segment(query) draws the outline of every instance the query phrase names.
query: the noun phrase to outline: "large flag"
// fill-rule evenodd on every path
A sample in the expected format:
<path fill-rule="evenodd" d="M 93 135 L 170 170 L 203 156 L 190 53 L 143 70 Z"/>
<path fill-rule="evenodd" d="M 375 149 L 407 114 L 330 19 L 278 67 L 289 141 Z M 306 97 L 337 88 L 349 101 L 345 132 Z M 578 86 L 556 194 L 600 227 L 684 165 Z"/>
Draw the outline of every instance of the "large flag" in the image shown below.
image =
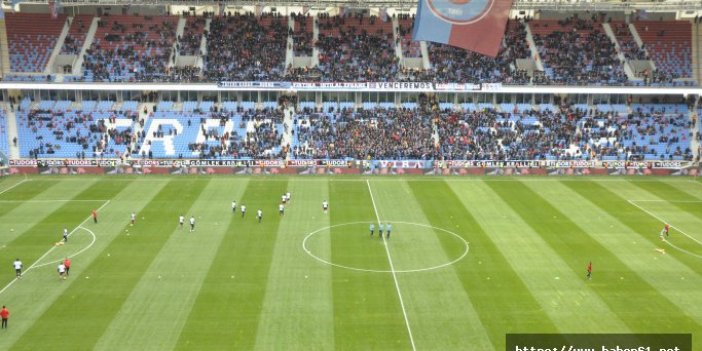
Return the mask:
<path fill-rule="evenodd" d="M 420 0 L 414 27 L 413 39 L 437 42 L 459 47 L 493 57 L 497 56 L 504 33 L 510 9 L 514 0 Z"/>

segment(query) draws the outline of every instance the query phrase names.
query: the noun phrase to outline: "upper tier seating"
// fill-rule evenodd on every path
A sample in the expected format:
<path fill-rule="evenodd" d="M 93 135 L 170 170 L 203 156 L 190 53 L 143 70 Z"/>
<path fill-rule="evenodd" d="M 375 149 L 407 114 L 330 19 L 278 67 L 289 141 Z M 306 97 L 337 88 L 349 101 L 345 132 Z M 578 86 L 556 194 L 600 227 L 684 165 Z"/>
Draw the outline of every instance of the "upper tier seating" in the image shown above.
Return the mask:
<path fill-rule="evenodd" d="M 205 78 L 210 81 L 231 80 L 249 81 L 256 80 L 280 80 L 284 73 L 285 54 L 288 29 L 288 18 L 277 15 L 266 14 L 259 18 L 251 14 L 242 15 L 237 13 L 232 16 L 213 18 L 210 26 L 210 30 L 207 41 L 208 52 L 205 58 Z"/>
<path fill-rule="evenodd" d="M 205 29 L 206 19 L 203 17 L 187 17 L 183 35 L 178 38 L 177 48 L 180 55 L 184 55 L 201 56 L 201 41 L 205 34 Z"/>
<path fill-rule="evenodd" d="M 171 59 L 172 49 L 175 38 L 175 30 L 178 18 L 171 16 L 130 16 L 115 15 L 102 17 L 93 43 L 87 51 L 83 65 L 85 81 L 156 81 L 166 79 L 166 66 Z"/>
<path fill-rule="evenodd" d="M 10 69 L 14 72 L 43 72 L 46 67 L 52 51 L 64 26 L 67 17 L 64 15 L 60 15 L 54 20 L 50 14 L 32 13 L 6 13 L 5 18 L 7 30 L 8 42 L 8 47 L 10 54 Z"/>
<path fill-rule="evenodd" d="M 293 48 L 295 56 L 312 56 L 313 48 L 313 28 L 314 26 L 313 17 L 309 15 L 297 15 L 293 14 L 294 22 L 294 27 L 292 35 L 294 45 Z"/>
<path fill-rule="evenodd" d="M 93 20 L 93 15 L 78 15 L 74 17 L 70 27 L 69 32 L 64 41 L 64 43 L 61 49 L 61 54 L 69 54 L 78 55 L 81 51 L 89 29 Z"/>
<path fill-rule="evenodd" d="M 692 52 L 691 54 L 692 38 L 691 23 L 688 21 L 637 21 L 634 23 L 638 33 L 655 63 L 658 70 L 664 72 L 674 78 L 688 78 L 692 76 Z"/>
<path fill-rule="evenodd" d="M 398 63 L 394 48 L 392 21 L 385 22 L 373 16 L 369 17 L 363 15 L 343 16 L 332 16 L 322 15 L 318 17 L 319 37 L 316 45 L 319 50 L 319 69 L 323 72 L 321 78 L 326 81 L 393 81 L 398 71 Z"/>
<path fill-rule="evenodd" d="M 583 19 L 575 16 L 562 20 L 533 20 L 529 24 L 545 68 L 546 83 L 557 84 L 621 84 L 627 80 L 622 64 L 617 57 L 615 47 L 602 28 L 602 18 L 598 15 L 594 15 L 589 19 Z"/>
<path fill-rule="evenodd" d="M 526 32 L 525 27 L 520 21 L 508 21 L 506 35 L 497 57 L 493 58 L 448 45 L 438 44 L 433 43 L 429 44 L 429 55 L 433 70 L 430 74 L 434 76 L 436 80 L 443 82 L 475 83 L 486 82 L 502 82 L 520 84 L 528 83 L 528 78 L 525 73 L 516 69 L 516 59 L 530 57 L 530 52 L 526 43 Z"/>

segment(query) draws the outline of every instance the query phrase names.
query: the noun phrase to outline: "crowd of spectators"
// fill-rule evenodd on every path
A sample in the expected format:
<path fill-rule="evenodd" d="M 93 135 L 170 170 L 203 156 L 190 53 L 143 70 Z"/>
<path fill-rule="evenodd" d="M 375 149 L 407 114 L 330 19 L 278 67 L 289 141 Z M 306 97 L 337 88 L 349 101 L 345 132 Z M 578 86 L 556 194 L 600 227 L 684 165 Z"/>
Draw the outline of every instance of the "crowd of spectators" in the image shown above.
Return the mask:
<path fill-rule="evenodd" d="M 293 51 L 295 56 L 312 56 L 313 52 L 313 23 L 312 18 L 309 14 L 305 15 L 292 13 L 291 16 L 294 21 L 294 28 L 289 32 L 293 40 Z"/>
<path fill-rule="evenodd" d="M 623 84 L 627 79 L 622 64 L 617 57 L 615 46 L 603 30 L 602 25 L 603 15 L 595 14 L 590 18 L 584 19 L 575 15 L 558 21 L 556 29 L 548 28 L 549 34 L 541 33 L 534 34 L 534 40 L 538 48 L 539 54 L 545 68 L 548 84 Z M 537 28 L 541 25 L 535 21 L 530 23 Z"/>
<path fill-rule="evenodd" d="M 531 56 L 526 39 L 526 27 L 522 21 L 510 20 L 507 27 L 507 31 L 497 57 L 493 58 L 449 45 L 429 43 L 429 57 L 433 68 L 428 74 L 433 80 L 443 82 L 473 83 L 488 82 L 499 82 L 517 84 L 528 84 L 529 78 L 525 71 L 517 69 L 516 59 L 527 58 Z"/>
<path fill-rule="evenodd" d="M 433 159 L 436 155 L 435 140 L 433 134 L 431 115 L 419 113 L 418 111 L 399 109 L 377 109 L 354 112 L 347 110 L 332 114 L 312 114 L 298 117 L 295 123 L 294 132 L 297 137 L 297 144 L 291 148 L 291 155 L 295 158 L 334 158 L 338 159 L 349 158 L 364 159 L 368 158 L 385 159 Z"/>
<path fill-rule="evenodd" d="M 257 111 L 210 111 L 206 117 L 201 118 L 199 127 L 206 140 L 199 142 L 188 143 L 188 150 L 199 152 L 200 158 L 219 158 L 223 157 L 236 158 L 254 158 L 259 159 L 284 157 L 284 152 L 281 147 L 282 139 L 281 127 L 283 118 L 282 112 L 278 110 L 265 109 Z M 228 122 L 236 120 L 239 124 L 235 127 L 233 132 L 221 132 L 216 129 L 205 129 L 205 123 L 205 118 L 215 119 L 219 119 L 222 127 Z"/>
<path fill-rule="evenodd" d="M 615 23 L 611 23 L 611 27 L 616 37 L 620 47 L 620 49 L 627 60 L 648 60 L 649 58 L 645 49 L 645 44 L 640 47 L 635 41 L 627 23 L 619 22 Z"/>
<path fill-rule="evenodd" d="M 201 46 L 202 38 L 208 34 L 205 31 L 206 17 L 188 17 L 183 34 L 177 38 L 176 48 L 180 55 L 193 56 L 200 56 L 204 53 L 201 52 Z"/>
<path fill-rule="evenodd" d="M 161 81 L 166 73 L 166 68 L 172 59 L 172 48 L 175 38 L 176 17 L 130 17 L 131 22 L 124 22 L 126 15 L 114 20 L 111 16 L 104 16 L 98 24 L 98 32 L 104 35 L 100 38 L 96 38 L 87 51 L 83 65 L 84 79 L 90 81 Z"/>
<path fill-rule="evenodd" d="M 407 14 L 397 14 L 397 19 L 399 24 L 396 29 L 398 37 L 397 39 L 401 45 L 403 56 L 404 57 L 412 58 L 421 57 L 421 51 L 419 42 L 412 39 L 412 35 L 414 27 L 415 16 Z"/>
<path fill-rule="evenodd" d="M 61 49 L 61 54 L 67 54 L 76 55 L 80 54 L 86 36 L 88 31 L 88 26 L 91 24 L 86 22 L 88 18 L 76 16 L 71 24 L 69 32 L 65 38 L 63 45 Z"/>
<path fill-rule="evenodd" d="M 204 58 L 205 62 L 204 78 L 209 81 L 220 81 L 224 80 L 239 81 L 266 80 L 280 80 L 284 75 L 288 28 L 288 18 L 277 14 L 264 14 L 260 18 L 251 13 L 241 14 L 236 14 L 212 18 L 210 25 L 210 30 L 207 36 L 207 53 Z"/>
<path fill-rule="evenodd" d="M 319 68 L 323 74 L 321 79 L 327 81 L 393 81 L 398 71 L 398 60 L 394 50 L 394 44 L 392 26 L 389 22 L 385 25 L 375 16 L 365 16 L 361 14 L 349 14 L 342 16 L 332 16 L 321 14 L 318 18 L 318 26 L 320 31 L 316 46 L 319 50 Z"/>

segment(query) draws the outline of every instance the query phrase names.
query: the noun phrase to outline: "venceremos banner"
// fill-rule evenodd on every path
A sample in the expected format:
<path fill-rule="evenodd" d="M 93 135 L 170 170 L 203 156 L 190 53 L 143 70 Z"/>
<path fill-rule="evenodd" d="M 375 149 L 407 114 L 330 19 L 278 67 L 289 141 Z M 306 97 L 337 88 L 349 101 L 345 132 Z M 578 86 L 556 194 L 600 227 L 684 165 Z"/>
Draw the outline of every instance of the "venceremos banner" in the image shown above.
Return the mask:
<path fill-rule="evenodd" d="M 423 40 L 446 44 L 462 48 L 496 58 L 503 37 L 510 10 L 513 0 L 420 0 L 414 27 L 413 40 Z"/>

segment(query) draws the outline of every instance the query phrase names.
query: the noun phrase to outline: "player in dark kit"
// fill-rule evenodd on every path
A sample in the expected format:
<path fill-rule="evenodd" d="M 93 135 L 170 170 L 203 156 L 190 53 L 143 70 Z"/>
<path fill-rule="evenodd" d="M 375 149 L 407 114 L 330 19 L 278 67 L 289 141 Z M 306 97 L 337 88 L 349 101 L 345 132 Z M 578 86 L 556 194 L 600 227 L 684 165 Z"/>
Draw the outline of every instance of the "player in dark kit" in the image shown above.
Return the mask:
<path fill-rule="evenodd" d="M 586 275 L 587 279 L 591 279 L 592 275 L 592 262 L 590 261 L 587 267 L 587 273 Z"/>

